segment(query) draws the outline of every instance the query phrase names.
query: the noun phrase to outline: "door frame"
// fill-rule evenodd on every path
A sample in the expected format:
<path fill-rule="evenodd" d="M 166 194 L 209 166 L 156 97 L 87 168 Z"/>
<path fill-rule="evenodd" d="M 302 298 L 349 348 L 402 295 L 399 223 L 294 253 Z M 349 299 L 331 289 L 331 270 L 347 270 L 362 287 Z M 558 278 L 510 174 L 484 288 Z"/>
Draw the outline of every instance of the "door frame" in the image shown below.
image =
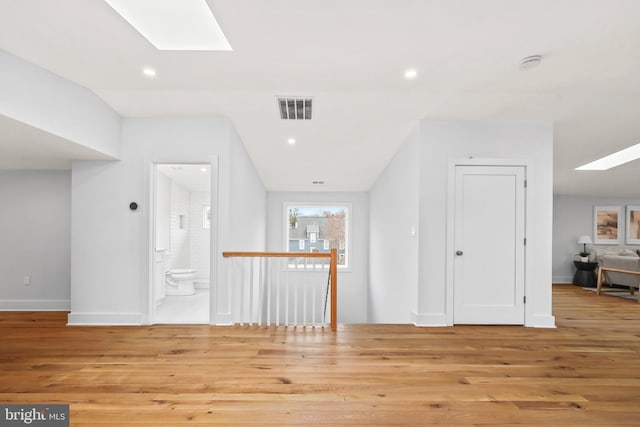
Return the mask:
<path fill-rule="evenodd" d="M 192 158 L 186 159 L 170 159 L 156 160 L 146 163 L 146 175 L 147 181 L 145 186 L 148 190 L 147 202 L 149 207 L 146 211 L 147 224 L 145 252 L 144 256 L 146 267 L 146 286 L 143 286 L 142 299 L 144 308 L 143 315 L 146 319 L 145 325 L 155 324 L 155 300 L 153 278 L 155 243 L 155 220 L 156 186 L 155 173 L 156 165 L 165 164 L 189 164 L 208 165 L 210 169 L 210 198 L 211 214 L 209 255 L 210 259 L 210 282 L 209 319 L 208 324 L 212 326 L 216 313 L 217 300 L 216 296 L 217 292 L 218 253 L 219 225 L 219 161 L 218 156 L 206 156 L 200 160 Z"/>
<path fill-rule="evenodd" d="M 531 177 L 535 176 L 533 172 L 533 161 L 520 159 L 478 158 L 468 157 L 468 158 L 449 159 L 447 175 L 446 248 L 445 295 L 445 319 L 448 326 L 454 326 L 454 267 L 455 251 L 454 238 L 455 226 L 456 166 L 503 166 L 524 167 L 526 187 L 524 197 L 525 208 L 524 233 L 526 240 L 524 262 L 524 295 L 532 300 L 534 296 L 528 285 L 533 282 L 533 255 L 533 246 L 534 242 L 530 235 L 530 218 L 533 218 L 533 202 L 530 197 L 535 193 Z M 526 326 L 529 319 L 533 319 L 533 301 L 529 300 L 525 303 L 524 314 L 524 325 Z"/>

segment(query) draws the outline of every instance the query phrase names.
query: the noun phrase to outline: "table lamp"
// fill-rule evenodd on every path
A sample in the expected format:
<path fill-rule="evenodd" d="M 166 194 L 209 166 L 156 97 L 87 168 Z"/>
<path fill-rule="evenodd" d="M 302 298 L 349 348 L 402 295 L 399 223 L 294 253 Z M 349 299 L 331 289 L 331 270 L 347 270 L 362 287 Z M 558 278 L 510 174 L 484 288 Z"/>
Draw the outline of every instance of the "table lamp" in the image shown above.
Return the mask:
<path fill-rule="evenodd" d="M 586 235 L 581 235 L 578 240 L 578 244 L 583 244 L 583 252 L 586 253 L 586 245 L 592 243 L 590 236 Z"/>

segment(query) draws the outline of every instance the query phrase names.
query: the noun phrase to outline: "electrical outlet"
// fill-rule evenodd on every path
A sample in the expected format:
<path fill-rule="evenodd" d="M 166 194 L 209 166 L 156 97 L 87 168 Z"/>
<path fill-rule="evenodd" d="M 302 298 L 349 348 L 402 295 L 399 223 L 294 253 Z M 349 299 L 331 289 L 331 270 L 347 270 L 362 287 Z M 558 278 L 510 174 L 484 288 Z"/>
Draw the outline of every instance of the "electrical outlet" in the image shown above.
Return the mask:
<path fill-rule="evenodd" d="M 26 286 L 30 286 L 31 284 L 31 280 L 29 275 L 27 275 L 23 277 L 23 285 Z"/>

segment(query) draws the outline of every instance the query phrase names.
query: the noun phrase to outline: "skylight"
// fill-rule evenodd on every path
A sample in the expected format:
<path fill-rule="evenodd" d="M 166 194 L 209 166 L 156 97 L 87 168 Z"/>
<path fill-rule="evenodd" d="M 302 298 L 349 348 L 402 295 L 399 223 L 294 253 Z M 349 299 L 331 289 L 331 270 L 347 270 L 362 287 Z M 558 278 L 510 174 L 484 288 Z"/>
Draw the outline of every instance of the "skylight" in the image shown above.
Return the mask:
<path fill-rule="evenodd" d="M 232 49 L 205 0 L 105 0 L 108 4 L 153 45 L 160 50 L 189 51 L 228 51 Z"/>
<path fill-rule="evenodd" d="M 606 170 L 637 159 L 640 158 L 640 143 L 609 155 L 592 162 L 576 168 L 575 170 Z"/>

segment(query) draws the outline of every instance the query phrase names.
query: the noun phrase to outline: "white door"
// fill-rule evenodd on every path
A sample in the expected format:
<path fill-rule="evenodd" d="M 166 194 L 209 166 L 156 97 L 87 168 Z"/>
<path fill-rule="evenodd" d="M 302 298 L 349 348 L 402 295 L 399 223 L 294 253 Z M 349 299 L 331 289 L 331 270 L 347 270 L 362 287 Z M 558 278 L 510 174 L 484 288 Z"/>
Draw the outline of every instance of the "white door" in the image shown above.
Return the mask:
<path fill-rule="evenodd" d="M 454 324 L 524 324 L 525 197 L 525 168 L 513 166 L 456 166 L 455 180 L 454 247 Z"/>

